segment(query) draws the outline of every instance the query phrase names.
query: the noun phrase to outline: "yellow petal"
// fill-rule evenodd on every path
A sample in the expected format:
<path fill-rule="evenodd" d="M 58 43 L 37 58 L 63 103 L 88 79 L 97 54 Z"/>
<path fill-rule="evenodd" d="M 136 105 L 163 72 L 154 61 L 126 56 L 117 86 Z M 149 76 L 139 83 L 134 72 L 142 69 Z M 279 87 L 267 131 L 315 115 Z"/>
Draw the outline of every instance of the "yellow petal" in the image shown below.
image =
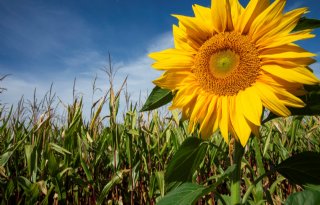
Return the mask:
<path fill-rule="evenodd" d="M 219 125 L 220 131 L 223 137 L 227 144 L 229 140 L 228 134 L 228 130 L 229 114 L 229 105 L 228 96 L 221 96 L 219 99 L 221 103 L 221 121 L 220 119 Z"/>
<path fill-rule="evenodd" d="M 211 15 L 211 11 L 210 8 L 205 7 L 195 4 L 193 6 L 193 10 L 196 18 L 200 21 L 201 21 L 203 26 L 202 29 L 203 29 L 208 33 L 212 33 L 213 31 Z"/>
<path fill-rule="evenodd" d="M 249 138 L 251 133 L 251 129 L 249 125 L 242 112 L 241 107 L 239 103 L 237 103 L 236 96 L 232 96 L 231 98 L 230 96 L 230 118 L 234 132 L 236 133 L 236 138 L 239 139 L 239 140 L 243 147 L 245 146 Z"/>
<path fill-rule="evenodd" d="M 207 97 L 206 95 L 199 95 L 196 102 L 191 114 L 191 116 L 189 122 L 189 126 L 188 128 L 189 132 L 194 132 L 195 127 L 197 124 L 200 117 L 200 112 L 202 108 L 206 105 Z"/>
<path fill-rule="evenodd" d="M 310 33 L 313 30 L 304 30 L 298 32 L 292 33 L 283 37 L 278 38 L 274 38 L 270 39 L 270 42 L 266 41 L 259 45 L 260 47 L 261 45 L 265 48 L 269 48 L 281 46 L 287 44 L 289 44 L 296 41 L 301 40 L 307 39 L 315 37 L 315 35 Z"/>
<path fill-rule="evenodd" d="M 306 66 L 316 62 L 316 60 L 312 58 L 298 58 L 294 59 L 266 59 L 263 61 L 261 61 L 261 64 L 264 65 L 277 65 L 286 67 L 291 68 L 289 67 L 293 68 L 297 67 Z"/>
<path fill-rule="evenodd" d="M 262 37 L 265 33 L 273 27 L 275 26 L 275 23 L 278 23 L 282 14 L 286 1 L 284 0 L 276 0 L 256 18 L 253 22 L 251 28 L 250 26 L 249 34 L 254 42 L 258 39 Z"/>
<path fill-rule="evenodd" d="M 272 112 L 280 116 L 289 116 L 291 113 L 289 109 L 281 102 L 272 90 L 273 89 L 269 86 L 265 84 L 258 82 L 256 82 L 252 87 L 254 88 L 260 97 L 264 106 L 266 107 Z"/>
<path fill-rule="evenodd" d="M 182 85 L 183 80 L 188 77 L 191 73 L 189 72 L 170 72 L 166 71 L 162 76 L 152 82 L 162 88 L 164 88 L 172 90 L 176 89 L 181 83 Z"/>
<path fill-rule="evenodd" d="M 201 124 L 200 128 L 200 132 L 201 132 L 203 137 L 207 137 L 212 134 L 212 131 L 214 122 L 213 117 L 215 110 L 217 99 L 217 97 L 216 96 L 212 96 L 208 106 L 207 113 L 204 119 Z"/>
<path fill-rule="evenodd" d="M 238 25 L 239 18 L 241 14 L 244 10 L 244 9 L 241 4 L 240 4 L 238 0 L 230 0 L 229 3 L 230 1 L 230 6 L 232 18 L 233 25 Z"/>
<path fill-rule="evenodd" d="M 196 52 L 198 48 L 196 48 L 196 49 L 188 44 L 188 38 L 185 30 L 180 27 L 173 25 L 173 32 L 174 42 L 175 48 L 183 50 L 188 52 L 195 53 L 197 53 Z"/>
<path fill-rule="evenodd" d="M 251 0 L 239 18 L 238 23 L 237 25 L 233 25 L 235 26 L 235 30 L 242 34 L 247 34 L 252 23 L 255 18 L 267 8 L 270 4 L 269 0 Z"/>
<path fill-rule="evenodd" d="M 220 123 L 222 110 L 221 105 L 221 103 L 222 105 L 221 100 L 219 96 L 216 103 L 216 107 L 215 110 L 217 110 L 213 113 L 215 114 L 213 115 L 211 120 L 214 122 L 213 125 L 212 131 L 215 132 L 218 128 Z"/>
<path fill-rule="evenodd" d="M 242 111 L 245 117 L 250 121 L 256 125 L 260 126 L 261 122 L 261 117 L 263 108 L 261 100 L 253 88 L 249 87 L 243 91 L 240 91 L 236 99 L 238 104 L 239 104 Z"/>
<path fill-rule="evenodd" d="M 276 40 L 284 36 L 287 36 L 294 28 L 297 24 L 300 18 L 307 10 L 306 8 L 300 8 L 287 13 L 283 16 L 279 22 L 275 21 L 276 24 L 272 25 L 274 27 L 271 29 L 265 30 L 263 35 L 256 41 L 256 43 L 258 47 L 266 45 L 268 45 L 275 40 Z"/>
<path fill-rule="evenodd" d="M 262 71 L 263 75 L 262 73 L 258 78 L 257 81 L 271 86 L 272 87 L 284 89 L 289 92 L 296 96 L 301 96 L 306 94 L 306 92 L 304 89 L 303 84 L 294 82 L 289 82 L 275 76 L 271 75 L 264 71 Z"/>
<path fill-rule="evenodd" d="M 229 31 L 233 30 L 233 27 L 231 13 L 229 0 L 221 0 L 215 1 L 217 0 L 212 0 L 211 3 L 212 21 L 214 30 L 218 33 L 224 32 L 225 31 Z"/>
<path fill-rule="evenodd" d="M 301 108 L 305 106 L 305 103 L 299 98 L 291 93 L 287 91 L 283 88 L 277 88 L 271 87 L 271 88 L 276 95 L 283 104 L 287 106 Z"/>
<path fill-rule="evenodd" d="M 196 98 L 199 92 L 200 92 L 200 88 L 197 86 L 188 86 L 188 85 L 179 89 L 175 95 L 174 99 L 173 99 L 171 107 L 168 109 L 173 109 L 182 108 L 186 106 L 195 98 Z"/>
<path fill-rule="evenodd" d="M 302 48 L 296 44 L 292 43 L 288 44 L 287 44 L 276 47 L 270 48 L 262 48 L 258 49 L 258 50 L 261 55 L 274 54 L 281 53 L 289 51 L 300 53 L 308 52 L 308 51 Z"/>
<path fill-rule="evenodd" d="M 265 71 L 277 77 L 285 80 L 289 82 L 294 82 L 306 84 L 314 84 L 319 83 L 319 79 L 310 71 L 307 69 L 303 67 L 289 68 L 285 68 L 281 66 L 275 65 L 264 65 L 260 67 Z"/>
<path fill-rule="evenodd" d="M 182 118 L 186 120 L 189 119 L 190 116 L 194 107 L 195 103 L 197 99 L 197 94 L 194 98 L 184 106 L 182 108 Z M 171 109 L 171 107 L 168 108 Z"/>
<path fill-rule="evenodd" d="M 190 39 L 191 37 L 192 39 L 192 40 L 201 46 L 206 40 L 212 36 L 212 34 L 206 31 L 205 27 L 203 23 L 204 22 L 199 21 L 199 19 L 192 17 L 185 16 L 181 15 L 171 15 L 177 18 L 181 24 L 183 24 L 186 29 L 186 32 Z"/>
<path fill-rule="evenodd" d="M 177 49 L 171 48 L 170 49 L 162 50 L 164 51 L 154 52 L 149 54 L 149 57 L 157 61 L 168 59 L 183 58 L 193 58 L 195 54 L 191 52 L 186 51 L 181 49 Z"/>
<path fill-rule="evenodd" d="M 182 56 L 174 55 L 176 56 L 172 56 L 172 58 L 163 59 L 159 61 L 154 62 L 152 65 L 152 67 L 158 70 L 168 70 L 185 71 L 190 70 L 190 69 L 194 64 L 194 58 L 192 57 L 186 56 Z M 155 56 L 158 57 L 160 56 Z M 154 58 L 154 55 L 153 56 Z"/>
<path fill-rule="evenodd" d="M 297 58 L 312 57 L 317 55 L 309 52 L 298 52 L 288 51 L 286 52 L 270 54 L 261 55 L 258 57 L 263 58 L 269 58 L 273 59 L 280 58 Z"/>

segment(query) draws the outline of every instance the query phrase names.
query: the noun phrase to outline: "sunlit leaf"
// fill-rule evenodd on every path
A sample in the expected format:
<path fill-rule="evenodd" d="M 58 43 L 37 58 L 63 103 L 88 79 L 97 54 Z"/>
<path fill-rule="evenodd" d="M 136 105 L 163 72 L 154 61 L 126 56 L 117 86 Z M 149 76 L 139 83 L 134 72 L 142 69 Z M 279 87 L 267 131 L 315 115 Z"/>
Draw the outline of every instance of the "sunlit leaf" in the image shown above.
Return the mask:
<path fill-rule="evenodd" d="M 315 19 L 311 19 L 304 17 L 302 17 L 299 21 L 297 25 L 296 26 L 293 31 L 298 31 L 308 29 L 312 29 L 319 28 L 320 26 L 320 20 Z"/>
<path fill-rule="evenodd" d="M 173 97 L 173 95 L 171 91 L 169 90 L 163 89 L 157 86 L 152 90 L 152 91 L 146 101 L 140 112 L 153 110 L 162 106 L 172 101 Z"/>

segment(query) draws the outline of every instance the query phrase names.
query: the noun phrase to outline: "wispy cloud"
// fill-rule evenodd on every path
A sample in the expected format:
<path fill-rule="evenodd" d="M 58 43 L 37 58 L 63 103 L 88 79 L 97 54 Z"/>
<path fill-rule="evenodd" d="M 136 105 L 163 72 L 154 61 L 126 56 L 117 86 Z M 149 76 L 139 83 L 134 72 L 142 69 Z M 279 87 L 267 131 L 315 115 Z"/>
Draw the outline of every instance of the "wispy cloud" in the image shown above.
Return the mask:
<path fill-rule="evenodd" d="M 59 9 L 32 2 L 19 3 L 21 2 L 7 3 L 0 1 L 0 27 L 1 31 L 0 36 L 2 39 L 0 42 L 0 59 L 4 62 L 8 61 L 14 70 L 22 72 L 31 71 L 37 71 L 38 66 L 43 66 L 49 70 L 59 70 L 59 66 L 64 64 L 63 59 L 67 56 L 77 55 L 77 52 L 82 52 L 92 48 L 94 38 L 91 31 L 93 30 L 89 24 L 80 16 L 70 10 L 59 8 Z M 57 67 L 49 67 L 54 64 Z M 14 56 L 15 60 L 10 59 Z"/>
<path fill-rule="evenodd" d="M 128 62 L 118 62 L 119 70 L 119 74 L 122 78 L 128 74 L 128 90 L 132 97 L 132 101 L 138 101 L 140 91 L 143 98 L 151 91 L 154 86 L 151 82 L 162 74 L 162 73 L 151 68 L 151 63 L 152 65 L 153 60 L 148 57 L 149 53 L 162 50 L 168 48 L 173 47 L 173 40 L 172 35 L 169 31 L 159 36 L 152 41 L 153 43 L 149 45 L 147 49 L 146 48 L 146 53 L 141 54 L 141 56 Z"/>
<path fill-rule="evenodd" d="M 107 76 L 103 69 L 108 63 L 107 57 L 92 50 L 80 52 L 73 55 L 63 57 L 63 70 L 55 73 L 53 71 L 50 76 L 31 75 L 22 73 L 13 75 L 3 81 L 3 87 L 6 87 L 8 90 L 2 94 L 2 103 L 11 104 L 16 104 L 22 95 L 27 99 L 32 99 L 34 89 L 36 88 L 38 98 L 42 98 L 49 89 L 52 82 L 53 84 L 53 90 L 62 101 L 67 104 L 72 103 L 73 83 L 76 77 L 76 94 L 83 97 L 84 107 L 84 113 L 88 118 L 90 111 L 90 107 L 94 101 L 106 93 L 109 87 Z M 173 41 L 170 33 L 166 33 L 154 39 L 152 44 L 147 47 L 145 53 L 141 53 L 139 57 L 126 61 L 113 61 L 113 67 L 118 70 L 114 83 L 115 89 L 119 89 L 126 76 L 128 76 L 127 85 L 128 91 L 133 102 L 138 102 L 140 93 L 142 99 L 145 99 L 147 94 L 154 86 L 151 81 L 162 74 L 151 68 L 152 60 L 148 57 L 148 53 L 168 48 L 173 46 Z M 92 87 L 95 76 L 97 76 L 96 86 L 101 89 L 92 97 Z M 124 107 L 124 101 L 122 100 L 122 110 Z"/>

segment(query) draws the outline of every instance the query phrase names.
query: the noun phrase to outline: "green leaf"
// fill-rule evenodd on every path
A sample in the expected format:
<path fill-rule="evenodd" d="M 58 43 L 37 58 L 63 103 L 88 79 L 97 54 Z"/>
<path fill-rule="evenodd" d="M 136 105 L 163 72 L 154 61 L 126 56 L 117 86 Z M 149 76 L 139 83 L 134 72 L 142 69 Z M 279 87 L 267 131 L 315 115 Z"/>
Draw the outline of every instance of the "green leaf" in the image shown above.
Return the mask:
<path fill-rule="evenodd" d="M 158 188 L 160 192 L 161 196 L 164 196 L 165 192 L 165 184 L 164 175 L 163 171 L 159 171 L 155 173 L 156 179 L 158 184 Z"/>
<path fill-rule="evenodd" d="M 109 192 L 116 184 L 120 184 L 122 181 L 124 174 L 128 173 L 128 170 L 120 170 L 122 171 L 118 171 L 104 187 L 100 194 L 100 195 L 98 199 L 97 204 L 102 204 L 104 200 L 107 196 Z"/>
<path fill-rule="evenodd" d="M 61 154 L 63 155 L 70 154 L 70 155 L 73 154 L 64 148 L 54 143 L 49 143 L 49 147 Z"/>
<path fill-rule="evenodd" d="M 163 89 L 157 86 L 152 90 L 152 91 L 146 101 L 140 112 L 153 110 L 162 106 L 172 101 L 173 97 L 173 95 L 171 91 L 169 90 Z"/>
<path fill-rule="evenodd" d="M 8 183 L 6 187 L 5 194 L 5 196 L 4 194 L 6 200 L 10 200 L 9 199 L 15 192 L 14 193 L 15 185 L 12 179 L 8 182 Z"/>
<path fill-rule="evenodd" d="M 33 183 L 36 182 L 37 164 L 37 153 L 35 149 L 34 150 L 34 145 L 25 145 L 25 153 L 26 157 L 27 165 L 29 176 L 31 176 L 31 180 Z"/>
<path fill-rule="evenodd" d="M 84 171 L 88 181 L 90 182 L 88 183 L 92 183 L 93 182 L 93 178 L 92 174 L 90 170 L 90 166 L 88 166 L 88 165 L 80 155 L 80 162 L 82 167 Z"/>
<path fill-rule="evenodd" d="M 19 176 L 17 179 L 18 183 L 23 190 L 27 192 L 31 189 L 31 187 L 32 183 L 26 178 L 22 176 Z"/>
<path fill-rule="evenodd" d="M 55 177 L 58 172 L 59 168 L 59 165 L 55 156 L 54 157 L 54 153 L 50 152 L 48 158 L 48 168 L 49 174 L 53 177 Z"/>
<path fill-rule="evenodd" d="M 15 146 L 10 148 L 6 151 L 8 152 L 6 152 L 0 156 L 0 166 L 4 167 L 12 155 L 15 151 L 16 150 L 20 147 L 19 146 L 25 142 L 26 136 L 24 137 L 14 145 Z"/>
<path fill-rule="evenodd" d="M 13 151 L 10 151 L 6 152 L 0 156 L 0 166 L 4 166 L 8 161 L 13 153 Z"/>
<path fill-rule="evenodd" d="M 264 164 L 262 158 L 260 145 L 261 143 L 256 136 L 255 138 L 254 136 L 253 141 L 253 146 L 255 155 L 257 170 L 257 176 L 265 174 Z M 263 193 L 264 193 L 262 181 L 259 181 L 256 185 L 255 189 L 254 200 L 256 202 L 263 200 Z"/>
<path fill-rule="evenodd" d="M 160 200 L 158 204 L 182 204 L 180 205 L 189 204 L 194 204 L 199 199 L 203 196 L 210 193 L 211 192 L 215 192 L 217 186 L 223 182 L 229 175 L 233 173 L 236 167 L 235 165 L 232 165 L 228 167 L 228 168 L 222 175 L 218 177 L 217 181 L 211 185 L 206 187 L 201 185 L 190 183 L 191 182 L 184 183 L 171 191 Z M 223 199 L 220 200 L 224 201 Z"/>
<path fill-rule="evenodd" d="M 231 204 L 231 196 L 229 195 L 220 195 L 222 196 L 216 195 L 219 196 L 218 205 L 227 205 Z"/>
<path fill-rule="evenodd" d="M 304 185 L 304 188 L 312 191 L 316 191 L 320 192 L 320 185 L 311 184 L 308 184 Z"/>
<path fill-rule="evenodd" d="M 310 184 L 320 184 L 320 163 L 319 165 L 320 157 L 320 153 L 312 152 L 305 152 L 298 154 L 291 157 L 285 160 L 281 163 L 276 166 L 275 170 L 295 184 L 303 185 Z"/>
<path fill-rule="evenodd" d="M 320 20 L 314 19 L 309 19 L 305 17 L 302 17 L 299 21 L 297 25 L 296 26 L 293 31 L 298 31 L 308 29 L 312 29 L 319 28 L 320 26 Z"/>
<path fill-rule="evenodd" d="M 291 194 L 287 199 L 285 203 L 285 205 L 295 205 L 300 204 L 315 205 L 319 205 L 320 203 L 320 193 L 319 191 L 311 190 L 304 190 L 304 191 Z"/>
<path fill-rule="evenodd" d="M 195 203 L 198 199 L 198 198 L 202 196 L 204 191 L 207 188 L 201 185 L 190 183 L 185 183 L 170 192 L 157 203 L 157 205 L 173 205 L 171 204 L 180 205 L 191 205 Z"/>
<path fill-rule="evenodd" d="M 176 153 L 170 161 L 166 170 L 165 177 L 165 181 L 168 183 L 176 181 L 185 182 L 191 182 L 193 174 L 199 166 L 203 159 L 206 153 L 208 143 L 202 143 L 201 139 L 194 137 L 190 137 L 185 140 L 180 147 Z"/>

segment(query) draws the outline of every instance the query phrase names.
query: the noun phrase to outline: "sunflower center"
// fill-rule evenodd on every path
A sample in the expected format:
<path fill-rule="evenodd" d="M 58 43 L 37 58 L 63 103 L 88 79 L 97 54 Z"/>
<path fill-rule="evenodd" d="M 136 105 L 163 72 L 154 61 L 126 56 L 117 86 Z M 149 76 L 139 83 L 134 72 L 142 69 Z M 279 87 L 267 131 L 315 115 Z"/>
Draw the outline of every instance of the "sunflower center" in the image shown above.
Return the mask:
<path fill-rule="evenodd" d="M 213 75 L 219 78 L 220 77 L 225 77 L 232 72 L 232 70 L 238 67 L 239 63 L 239 57 L 237 54 L 230 50 L 224 50 L 226 51 L 221 51 L 214 54 L 210 57 L 209 67 L 212 74 Z"/>
<path fill-rule="evenodd" d="M 249 37 L 241 35 L 236 32 L 227 32 L 215 35 L 204 43 L 199 50 L 195 58 L 195 63 L 192 71 L 195 75 L 202 88 L 208 92 L 218 95 L 236 95 L 239 91 L 251 86 L 256 80 L 260 72 L 260 63 L 259 54 L 254 45 L 250 41 Z"/>

